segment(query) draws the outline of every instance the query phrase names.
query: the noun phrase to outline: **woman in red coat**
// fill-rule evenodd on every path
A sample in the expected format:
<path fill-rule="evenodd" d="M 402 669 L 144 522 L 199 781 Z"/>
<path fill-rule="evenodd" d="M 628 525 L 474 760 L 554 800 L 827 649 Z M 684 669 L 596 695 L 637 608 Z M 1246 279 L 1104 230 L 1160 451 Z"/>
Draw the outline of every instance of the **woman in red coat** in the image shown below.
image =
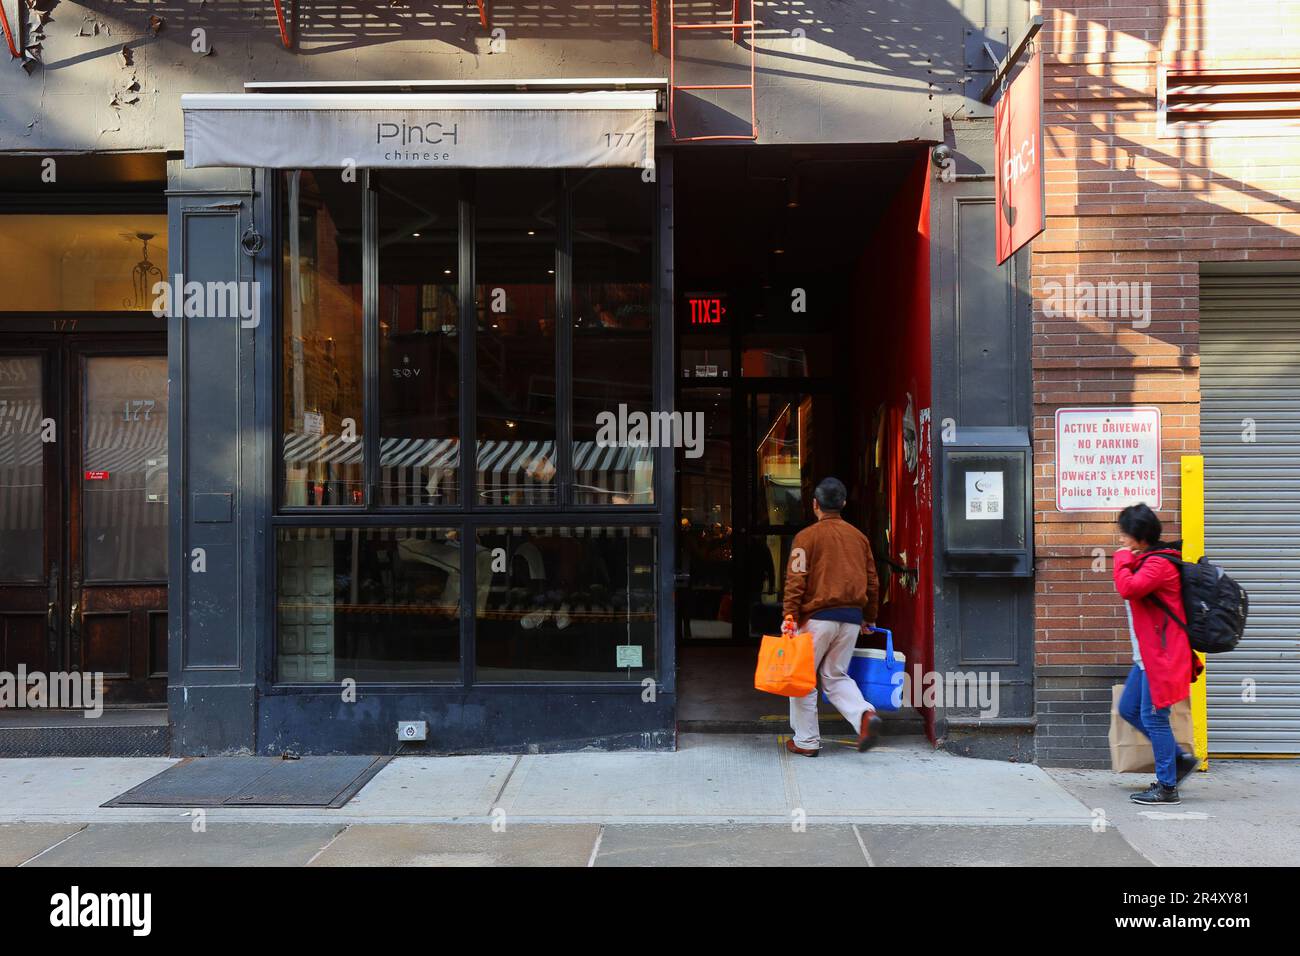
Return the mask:
<path fill-rule="evenodd" d="M 1114 580 L 1117 591 L 1127 602 L 1134 659 L 1119 705 L 1120 715 L 1149 738 L 1153 749 L 1157 780 L 1148 790 L 1131 796 L 1139 804 L 1180 804 L 1177 786 L 1198 764 L 1195 755 L 1181 751 L 1170 727 L 1170 707 L 1190 695 L 1190 686 L 1203 668 L 1192 650 L 1185 630 L 1160 607 L 1156 597 L 1176 614 L 1183 608 L 1178 564 L 1160 555 L 1181 559 L 1177 548 L 1160 540 L 1162 525 L 1155 513 L 1144 503 L 1125 508 L 1118 517 L 1122 545 L 1114 554 Z"/>

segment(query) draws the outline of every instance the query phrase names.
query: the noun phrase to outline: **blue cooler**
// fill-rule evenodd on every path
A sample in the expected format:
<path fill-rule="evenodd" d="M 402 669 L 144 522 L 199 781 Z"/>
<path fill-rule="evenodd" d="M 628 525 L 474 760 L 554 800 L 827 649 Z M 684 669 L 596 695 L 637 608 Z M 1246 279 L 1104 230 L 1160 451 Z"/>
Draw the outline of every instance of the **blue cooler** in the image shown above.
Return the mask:
<path fill-rule="evenodd" d="M 903 654 L 894 650 L 891 630 L 880 628 L 871 628 L 875 632 L 886 634 L 886 650 L 871 648 L 856 648 L 846 673 L 859 687 L 865 699 L 879 711 L 895 711 L 901 707 L 904 683 L 905 659 Z M 823 692 L 822 699 L 826 699 Z"/>

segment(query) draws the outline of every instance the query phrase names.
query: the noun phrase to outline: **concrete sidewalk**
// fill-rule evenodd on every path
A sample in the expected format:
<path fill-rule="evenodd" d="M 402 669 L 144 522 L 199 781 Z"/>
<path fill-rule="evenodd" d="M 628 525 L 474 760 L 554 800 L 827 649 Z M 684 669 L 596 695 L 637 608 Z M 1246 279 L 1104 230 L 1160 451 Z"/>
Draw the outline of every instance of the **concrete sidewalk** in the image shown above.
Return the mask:
<path fill-rule="evenodd" d="M 1146 779 L 1099 772 L 1047 771 L 1034 766 L 968 759 L 933 751 L 926 742 L 890 739 L 868 754 L 858 754 L 846 741 L 830 742 L 818 760 L 790 756 L 777 736 L 683 736 L 679 752 L 401 758 L 390 763 L 343 809 L 218 808 L 203 810 L 201 833 L 190 810 L 99 806 L 175 762 L 163 759 L 0 759 L 0 866 L 31 866 L 686 865 L 696 866 L 1045 865 L 1100 866 L 1160 863 L 1292 862 L 1300 849 L 1295 793 L 1300 764 L 1216 764 L 1215 773 L 1189 783 L 1187 803 L 1164 814 L 1145 813 L 1126 800 Z"/>
<path fill-rule="evenodd" d="M 1048 825 L 975 827 L 960 825 L 893 825 L 810 823 L 805 831 L 777 825 L 674 824 L 507 824 L 503 830 L 480 824 L 406 824 L 210 823 L 198 834 L 185 823 L 0 824 L 0 865 L 37 867 L 300 866 L 818 866 L 853 867 L 915 865 L 940 866 L 1146 866 L 1150 864 L 1113 829 L 1098 834 L 1086 827 Z"/>
<path fill-rule="evenodd" d="M 825 821 L 889 823 L 1088 824 L 1091 812 L 1036 766 L 967 759 L 932 750 L 926 742 L 891 738 L 867 754 L 860 754 L 844 740 L 827 740 L 825 752 L 816 760 L 788 755 L 779 736 L 683 735 L 676 753 L 629 752 L 398 758 L 390 763 L 342 809 L 222 807 L 206 810 L 208 821 L 330 823 L 437 823 L 490 822 L 503 816 L 516 823 L 760 823 L 787 825 L 798 814 Z M 0 761 L 0 823 L 176 822 L 175 808 L 102 808 L 103 803 L 173 764 L 168 759 L 122 759 L 21 758 Z"/>
<path fill-rule="evenodd" d="M 1143 809 L 1128 802 L 1129 792 L 1145 788 L 1151 781 L 1148 774 L 1116 774 L 1109 771 L 1052 769 L 1047 774 L 1083 803 L 1105 814 L 1107 820 L 1116 825 L 1124 837 L 1157 865 L 1295 866 L 1300 857 L 1300 759 L 1228 760 L 1212 759 L 1209 773 L 1194 773 L 1181 785 L 1182 804 L 1168 809 Z"/>

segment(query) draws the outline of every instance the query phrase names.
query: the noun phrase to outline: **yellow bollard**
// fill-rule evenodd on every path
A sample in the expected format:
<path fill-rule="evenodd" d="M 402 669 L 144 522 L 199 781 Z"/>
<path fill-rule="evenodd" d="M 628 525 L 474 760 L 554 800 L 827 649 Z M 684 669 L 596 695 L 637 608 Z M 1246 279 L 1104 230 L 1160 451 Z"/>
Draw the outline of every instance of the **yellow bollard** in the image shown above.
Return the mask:
<path fill-rule="evenodd" d="M 1181 521 L 1183 548 L 1182 555 L 1185 561 L 1194 562 L 1201 558 L 1205 551 L 1204 491 L 1204 457 L 1200 455 L 1187 455 L 1181 457 Z M 1207 672 L 1191 686 L 1191 705 L 1196 753 L 1203 758 L 1199 770 L 1208 771 Z M 1205 656 L 1197 652 L 1201 661 L 1205 664 Z"/>

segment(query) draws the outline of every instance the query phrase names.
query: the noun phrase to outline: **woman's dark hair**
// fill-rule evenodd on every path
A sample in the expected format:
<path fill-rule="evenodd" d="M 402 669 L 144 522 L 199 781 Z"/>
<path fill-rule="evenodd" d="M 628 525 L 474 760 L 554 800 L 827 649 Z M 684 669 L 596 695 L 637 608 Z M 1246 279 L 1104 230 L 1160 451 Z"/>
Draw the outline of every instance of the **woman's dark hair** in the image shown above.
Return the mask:
<path fill-rule="evenodd" d="M 1152 546 L 1160 542 L 1162 531 L 1162 524 L 1152 509 L 1143 502 L 1127 507 L 1120 512 L 1117 521 L 1118 525 L 1123 532 L 1145 546 Z"/>

